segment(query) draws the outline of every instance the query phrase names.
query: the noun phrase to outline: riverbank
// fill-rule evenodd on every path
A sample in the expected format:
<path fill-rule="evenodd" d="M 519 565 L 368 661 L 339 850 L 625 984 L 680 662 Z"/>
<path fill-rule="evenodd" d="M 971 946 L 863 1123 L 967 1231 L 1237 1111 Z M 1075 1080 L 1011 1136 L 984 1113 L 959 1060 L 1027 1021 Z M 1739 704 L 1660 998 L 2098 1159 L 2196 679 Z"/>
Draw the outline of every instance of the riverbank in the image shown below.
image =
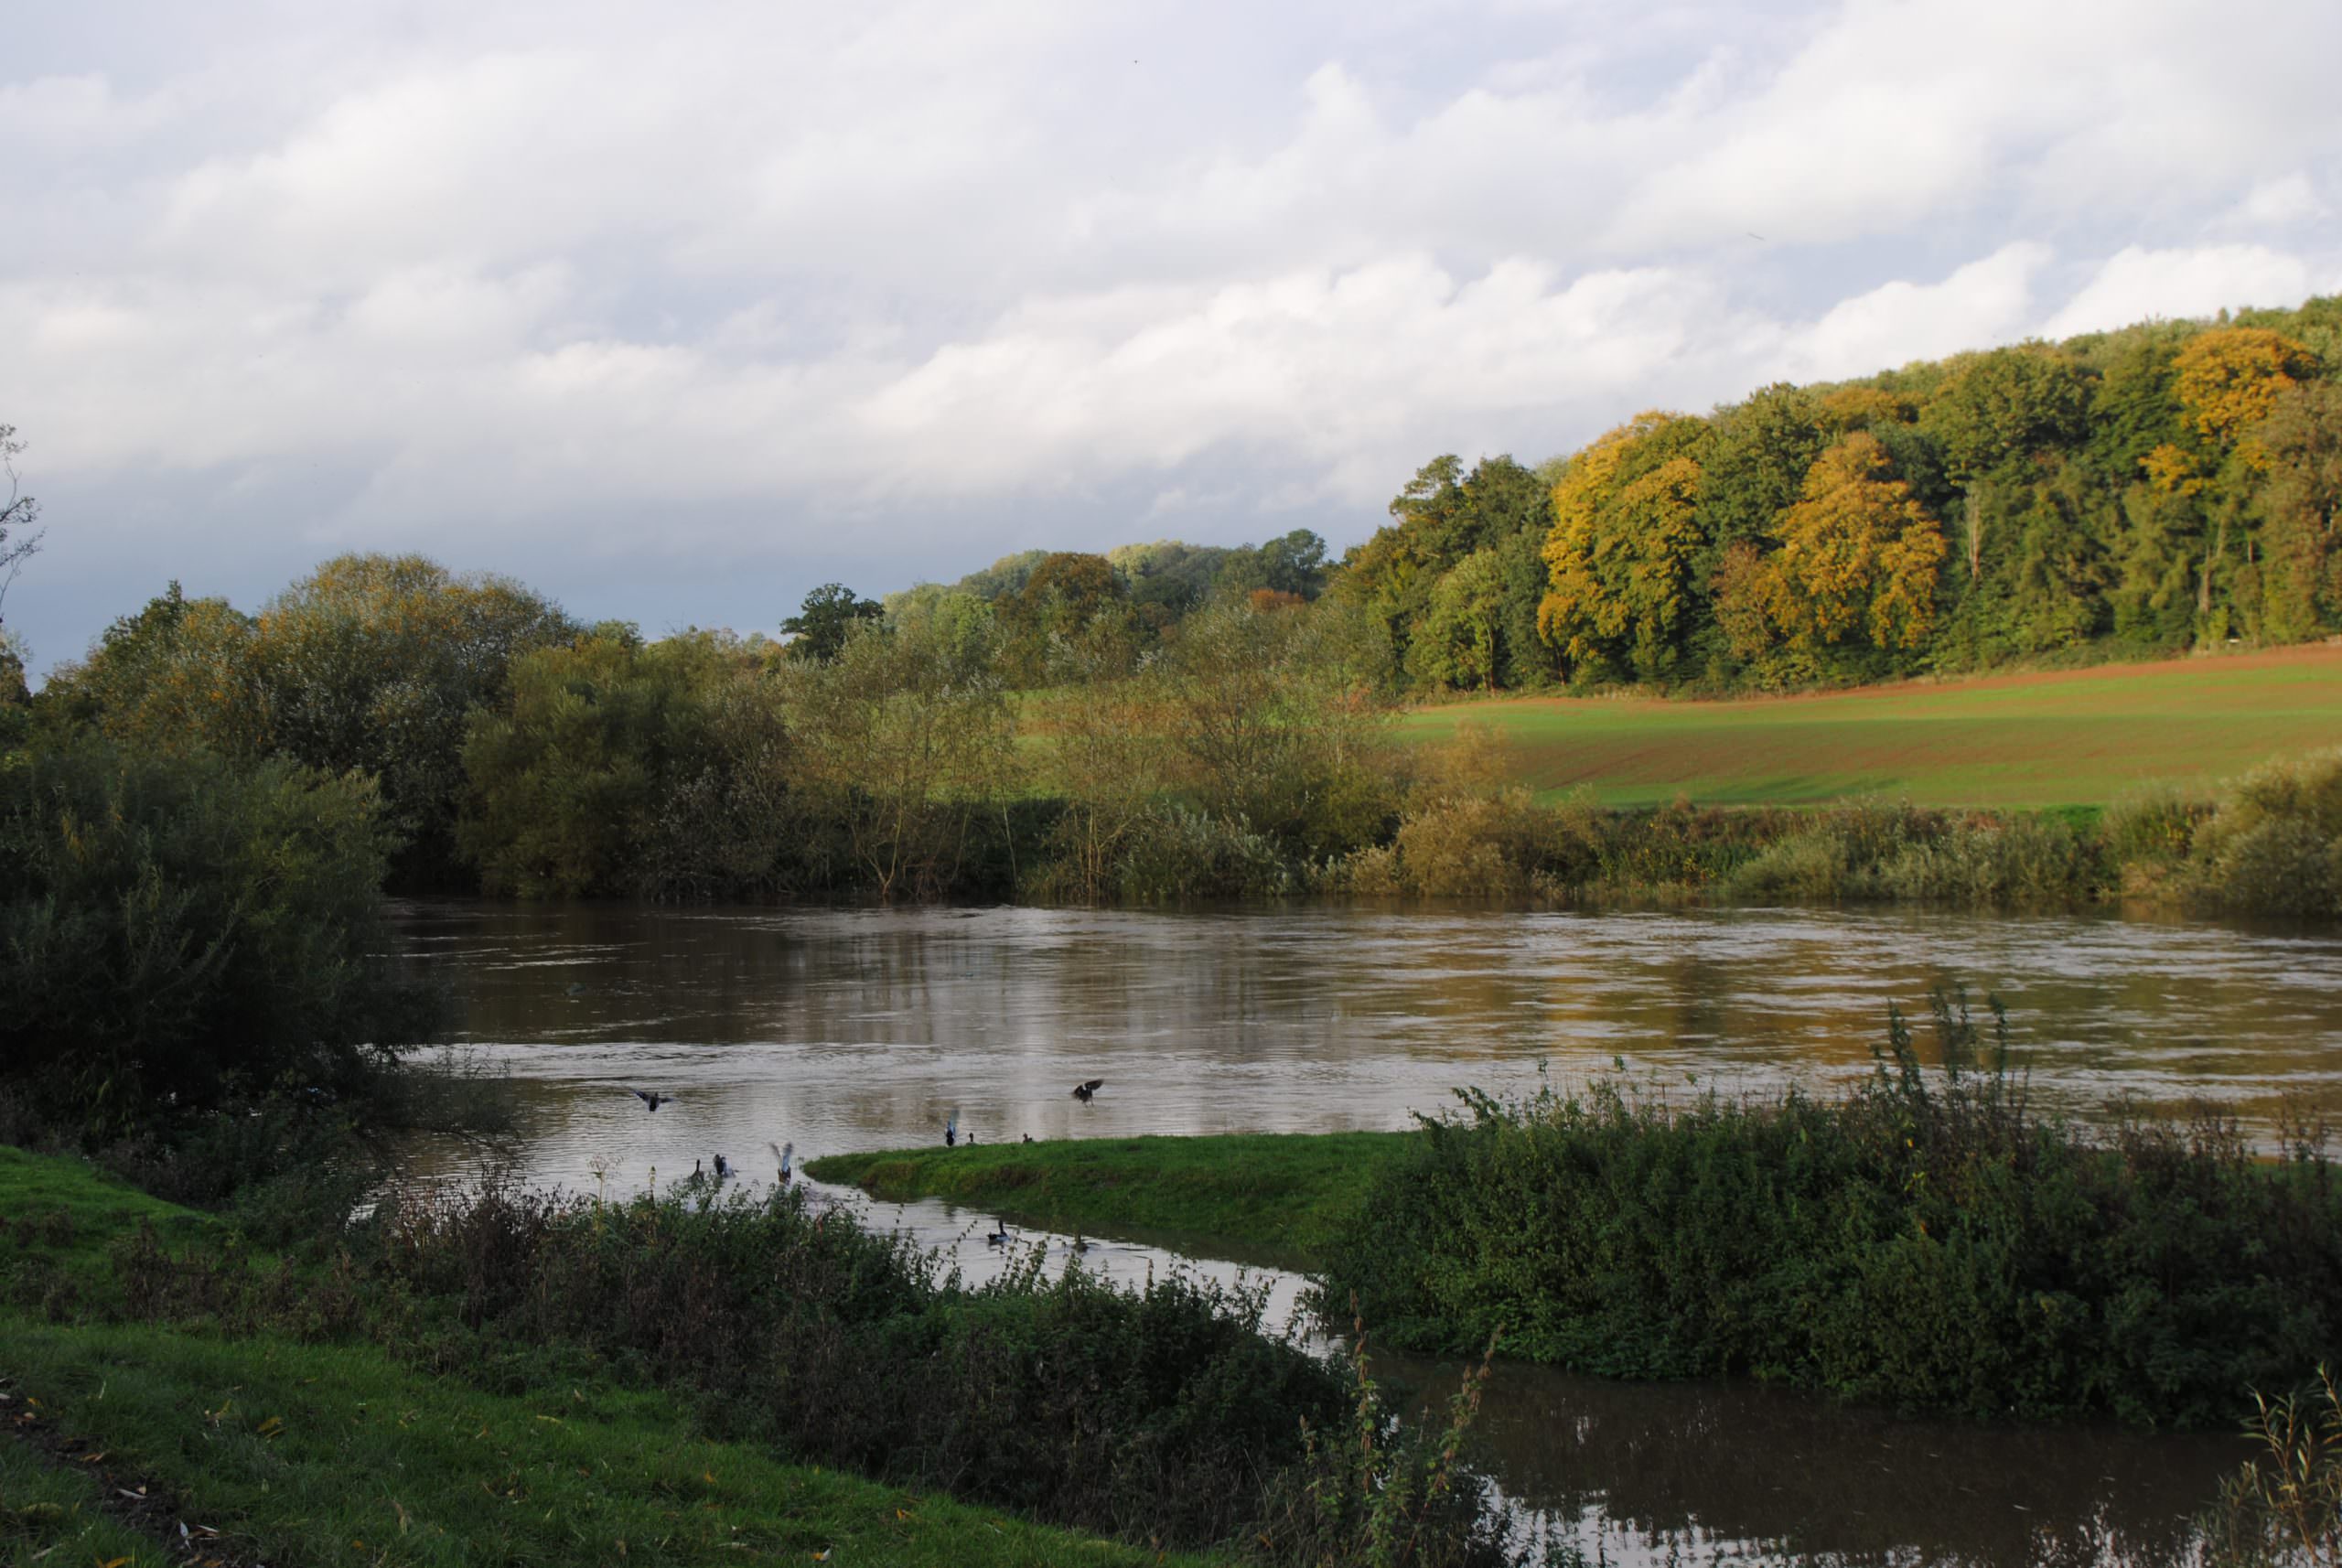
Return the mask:
<path fill-rule="evenodd" d="M 1361 1207 L 1377 1174 L 1402 1156 L 1410 1133 L 1342 1133 L 1323 1134 L 1249 1134 L 1056 1141 L 838 1155 L 811 1161 L 805 1173 L 817 1180 L 854 1186 L 886 1202 L 930 1197 L 990 1212 L 1013 1223 L 1074 1233 L 1123 1233 L 1151 1240 L 1177 1240 L 1187 1250 L 1239 1262 L 1270 1262 L 1301 1270 L 1319 1265 L 1332 1239 Z"/>
<path fill-rule="evenodd" d="M 803 1211 L 642 1203 L 564 1214 L 492 1200 L 295 1254 L 256 1250 L 220 1219 L 138 1194 L 75 1158 L 0 1151 L 0 1552 L 122 1563 L 593 1562 L 687 1564 L 777 1559 L 898 1563 L 1192 1563 L 1232 1560 L 1041 1524 L 993 1502 L 865 1478 L 839 1466 L 782 1461 L 773 1434 L 757 1432 L 738 1403 L 754 1369 L 727 1363 L 728 1384 L 686 1375 L 679 1354 L 564 1333 L 522 1335 L 498 1283 L 530 1294 L 545 1284 L 564 1246 L 573 1265 L 606 1264 L 636 1290 L 632 1309 L 700 1342 L 710 1313 L 691 1314 L 665 1287 L 701 1276 L 715 1251 L 755 1274 L 756 1242 L 779 1233 L 856 1255 L 851 1287 L 864 1299 L 890 1291 L 881 1241 L 795 1218 Z M 903 1317 L 897 1352 L 940 1359 L 962 1380 L 986 1377 L 980 1344 L 951 1348 L 951 1323 L 972 1318 L 979 1335 L 1015 1334 L 1020 1293 L 1007 1288 L 949 1302 L 923 1332 Z M 1232 1374 L 1244 1344 L 1207 1345 L 1209 1314 L 1178 1324 L 1195 1366 Z M 1108 1353 L 1120 1349 L 1113 1300 L 1078 1290 L 1051 1295 L 1078 1308 Z M 1149 1439 L 1168 1498 L 1183 1480 L 1177 1427 L 1159 1423 Z M 1129 1408 L 1090 1376 L 1092 1436 L 1115 1437 Z M 573 1271 L 557 1294 L 582 1298 L 593 1282 Z M 989 1409 L 1010 1411 L 1015 1391 L 995 1383 Z M 1262 1361 L 1247 1386 L 1273 1400 Z M 538 1239 L 533 1259 L 511 1245 L 523 1231 Z M 823 1369 L 800 1354 L 792 1364 L 820 1381 Z M 1075 1376 L 1096 1373 L 1071 1350 Z"/>

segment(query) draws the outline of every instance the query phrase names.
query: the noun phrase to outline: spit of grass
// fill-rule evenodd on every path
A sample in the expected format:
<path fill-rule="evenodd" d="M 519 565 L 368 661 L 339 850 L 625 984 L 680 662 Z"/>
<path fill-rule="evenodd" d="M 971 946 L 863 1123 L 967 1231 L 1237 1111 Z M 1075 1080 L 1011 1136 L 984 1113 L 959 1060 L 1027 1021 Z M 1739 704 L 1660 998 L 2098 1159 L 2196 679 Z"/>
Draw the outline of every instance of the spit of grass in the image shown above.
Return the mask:
<path fill-rule="evenodd" d="M 1806 696 L 1696 702 L 1651 698 L 1497 700 L 1458 703 L 1410 713 L 1401 723 L 1409 739 L 1442 742 L 1464 721 L 1492 725 L 1513 744 L 1523 779 L 1548 798 L 1589 786 L 1607 807 L 1652 806 L 1686 795 L 1702 805 L 1802 805 L 1873 793 L 1924 805 L 2021 808 L 2100 805 L 2146 779 L 2208 782 L 2342 738 L 2342 648 L 2322 648 L 1883 687 Z"/>
<path fill-rule="evenodd" d="M 780 1463 L 757 1448 L 698 1437 L 687 1408 L 669 1394 L 559 1371 L 551 1359 L 527 1395 L 494 1395 L 406 1367 L 370 1344 L 306 1344 L 273 1333 L 236 1338 L 141 1324 L 48 1321 L 18 1301 L 0 1309 L 0 1368 L 13 1399 L 5 1408 L 103 1455 L 107 1471 L 142 1478 L 177 1496 L 186 1522 L 217 1528 L 232 1553 L 269 1561 L 392 1564 L 805 1562 L 965 1564 L 1198 1563 L 1206 1559 L 1144 1552 L 935 1496 L 914 1494 L 823 1468 Z M 140 1196 L 74 1162 L 0 1149 L 0 1269 L 15 1274 L 35 1257 L 88 1279 L 80 1265 L 144 1218 L 189 1231 L 214 1222 Z M 174 1556 L 107 1516 L 91 1477 L 48 1464 L 30 1444 L 0 1435 L 0 1551 L 14 1562 L 68 1546 L 44 1562 L 160 1563 Z"/>
<path fill-rule="evenodd" d="M 1348 1133 L 1327 1134 L 1240 1134 L 1063 1141 L 842 1155 L 813 1160 L 805 1169 L 815 1179 L 856 1186 L 888 1202 L 929 1197 L 997 1214 L 1012 1222 L 1066 1231 L 1142 1232 L 1177 1237 L 1202 1251 L 1249 1254 L 1306 1267 L 1319 1261 L 1324 1244 L 1359 1208 L 1377 1172 L 1401 1155 L 1410 1133 Z"/>

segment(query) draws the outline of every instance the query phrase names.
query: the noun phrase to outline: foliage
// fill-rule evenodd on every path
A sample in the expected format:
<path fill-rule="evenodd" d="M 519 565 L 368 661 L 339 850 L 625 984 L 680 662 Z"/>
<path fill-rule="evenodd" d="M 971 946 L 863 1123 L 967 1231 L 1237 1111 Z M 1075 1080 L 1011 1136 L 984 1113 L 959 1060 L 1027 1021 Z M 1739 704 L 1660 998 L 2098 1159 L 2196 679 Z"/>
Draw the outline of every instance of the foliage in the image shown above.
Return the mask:
<path fill-rule="evenodd" d="M 780 629 L 791 639 L 788 646 L 790 656 L 825 663 L 838 655 L 855 623 L 877 618 L 883 612 L 878 602 L 859 598 L 843 584 L 830 583 L 812 589 L 804 597 L 799 614 L 782 620 Z"/>
<path fill-rule="evenodd" d="M 545 599 L 509 580 L 485 575 L 458 575 L 420 556 L 355 555 L 332 559 L 247 618 L 220 600 L 184 600 L 176 586 L 138 616 L 117 621 L 83 664 L 59 671 L 42 695 L 59 727 L 92 726 L 125 746 L 252 757 L 272 754 L 333 774 L 361 770 L 379 782 L 385 819 L 401 837 L 403 869 L 424 885 L 446 878 L 455 854 L 455 821 L 464 787 L 462 755 L 471 710 L 503 699 L 509 662 L 524 650 L 568 639 L 575 628 Z"/>
<path fill-rule="evenodd" d="M 1330 591 L 1373 611 L 1399 658 L 1391 679 L 1414 692 L 1535 686 L 1558 675 L 1582 689 L 1627 682 L 1721 693 L 1870 682 L 1899 673 L 1992 668 L 2090 648 L 2155 650 L 2305 640 L 2342 630 L 2342 573 L 2334 542 L 2338 364 L 2332 300 L 2214 322 L 2153 322 L 2114 332 L 1960 355 L 1842 385 L 1770 385 L 1703 417 L 1648 412 L 1549 466 L 1550 510 L 1528 544 L 1473 490 L 1501 491 L 1511 460 L 1434 458 L 1391 504 L 1394 521 L 1350 553 Z"/>
<path fill-rule="evenodd" d="M 2124 1120 L 2102 1139 L 2032 1110 L 2000 1021 L 1982 1030 L 1956 997 L 1934 1000 L 1941 1066 L 1926 1071 L 1899 1017 L 1893 1017 L 1874 1081 L 1843 1103 L 1820 1103 L 1795 1093 L 1761 1102 L 1635 1090 L 1614 1079 L 1508 1103 L 1463 1090 L 1466 1117 L 1427 1121 L 1407 1158 L 1388 1168 L 1335 1247 L 1319 1302 L 1356 1301 L 1400 1346 L 1456 1349 L 1481 1345 L 1610 1377 L 1756 1376 L 1857 1398 L 1994 1419 L 2109 1413 L 2134 1425 L 2214 1425 L 2235 1419 L 2240 1391 L 2329 1355 L 2342 1337 L 2342 1190 L 2321 1150 L 2304 1135 L 2275 1166 L 2258 1163 L 2234 1126 L 2205 1112 L 2181 1125 Z"/>
<path fill-rule="evenodd" d="M 878 897 L 951 886 L 966 848 L 971 818 L 1006 793 L 1012 768 L 1010 717 L 999 680 L 983 666 L 969 667 L 960 641 L 936 635 L 937 628 L 865 623 L 850 634 L 835 660 L 793 669 L 787 699 L 800 759 L 796 777 L 818 812 L 838 825 L 850 856 Z"/>
<path fill-rule="evenodd" d="M 623 894 L 654 897 L 751 897 L 803 881 L 809 842 L 790 779 L 790 746 L 779 681 L 759 651 L 719 634 L 692 633 L 645 646 L 625 628 L 606 628 L 573 644 L 533 650 L 513 661 L 510 709 L 475 712 L 464 757 L 469 789 L 458 841 L 489 891 L 530 897 Z"/>
<path fill-rule="evenodd" d="M 1867 433 L 1854 431 L 1819 456 L 1805 479 L 1799 502 L 1784 515 L 1765 594 L 1769 617 L 1793 648 L 1809 650 L 1862 636 L 1881 649 L 1914 649 L 1925 643 L 1933 627 L 1935 577 L 1947 548 L 1936 522 L 1910 498 L 1907 485 L 1885 476 L 1890 465 L 1884 447 Z"/>
<path fill-rule="evenodd" d="M 2217 811 L 2195 831 L 2189 846 L 2188 893 L 2193 899 L 2217 908 L 2303 918 L 2330 918 L 2342 912 L 2342 748 L 2257 768 L 2223 793 Z"/>
<path fill-rule="evenodd" d="M 1389 811 L 1384 714 L 1374 695 L 1372 672 L 1385 657 L 1372 623 L 1339 605 L 1255 609 L 1248 601 L 1220 601 L 1189 617 L 1162 654 L 1159 703 L 1166 768 L 1176 800 L 1225 822 L 1242 824 L 1299 859 L 1315 861 L 1371 841 L 1385 830 Z"/>
<path fill-rule="evenodd" d="M 395 971 L 379 919 L 378 893 L 390 840 L 374 787 L 363 779 L 318 775 L 274 759 L 241 769 L 210 754 L 179 757 L 86 741 L 62 752 L 37 748 L 0 770 L 0 1079 L 48 1108 L 60 1122 L 112 1133 L 287 1086 L 325 1097 L 351 1095 L 430 1026 L 426 998 Z"/>
<path fill-rule="evenodd" d="M 2247 1432 L 2260 1450 L 2223 1488 L 2222 1498 L 2205 1521 L 2208 1561 L 2219 1568 L 2276 1568 L 2283 1563 L 2325 1568 L 2342 1563 L 2342 1392 L 2330 1371 L 2321 1365 L 2315 1392 L 2290 1392 L 2272 1399 L 2258 1394 Z"/>

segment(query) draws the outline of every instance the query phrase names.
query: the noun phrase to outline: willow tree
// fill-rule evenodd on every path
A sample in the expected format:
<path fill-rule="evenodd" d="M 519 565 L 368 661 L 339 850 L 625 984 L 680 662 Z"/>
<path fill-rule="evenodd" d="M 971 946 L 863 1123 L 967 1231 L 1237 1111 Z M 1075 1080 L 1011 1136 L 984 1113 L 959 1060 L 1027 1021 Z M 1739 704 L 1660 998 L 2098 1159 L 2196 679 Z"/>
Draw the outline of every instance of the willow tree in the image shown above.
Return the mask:
<path fill-rule="evenodd" d="M 1002 682 L 991 671 L 966 663 L 951 639 L 929 634 L 933 627 L 863 622 L 852 628 L 835 658 L 825 663 L 790 665 L 788 712 L 795 746 L 797 774 L 819 811 L 841 828 L 854 858 L 880 898 L 948 886 L 957 872 L 973 814 L 1008 793 L 1015 767 L 1014 720 Z"/>

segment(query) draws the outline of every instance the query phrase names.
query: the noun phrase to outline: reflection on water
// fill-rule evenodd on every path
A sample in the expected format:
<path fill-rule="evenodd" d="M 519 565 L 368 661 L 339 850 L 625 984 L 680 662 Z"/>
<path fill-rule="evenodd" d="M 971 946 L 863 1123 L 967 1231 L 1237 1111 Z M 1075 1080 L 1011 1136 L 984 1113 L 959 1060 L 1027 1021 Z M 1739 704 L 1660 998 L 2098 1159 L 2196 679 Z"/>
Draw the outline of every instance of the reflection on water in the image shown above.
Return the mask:
<path fill-rule="evenodd" d="M 1866 1070 L 1890 1001 L 1918 1008 L 1931 985 L 1954 980 L 2006 1000 L 2036 1097 L 2085 1109 L 2119 1094 L 2162 1105 L 2209 1098 L 2266 1133 L 2283 1096 L 2342 1110 L 2342 941 L 2325 936 L 2098 919 L 1753 911 L 1588 915 L 1321 909 L 1168 915 L 1037 910 L 662 911 L 611 907 L 526 909 L 435 902 L 403 911 L 413 947 L 456 991 L 463 1040 L 520 1078 L 528 1114 L 517 1162 L 532 1179 L 627 1190 L 718 1153 L 762 1173 L 767 1142 L 794 1141 L 800 1155 L 938 1141 L 950 1114 L 980 1141 L 1185 1133 L 1395 1128 L 1466 1083 L 1500 1092 L 1531 1087 L 1541 1058 L 1565 1079 L 1625 1062 L 1635 1074 L 1735 1090 L 1841 1085 Z M 1623 1561 L 1813 1557 L 1849 1563 L 2177 1562 L 2186 1520 L 2237 1455 L 2233 1444 L 2082 1432 L 2014 1434 L 1867 1416 L 1759 1390 L 1606 1385 L 1504 1367 L 1484 1419 L 1506 1492 Z M 972 1215 L 915 1204 L 871 1217 L 956 1247 L 973 1273 L 996 1265 Z M 1168 1266 L 1162 1251 L 1113 1241 L 1084 1259 L 1111 1272 Z M 637 1086 L 677 1097 L 652 1115 L 626 1090 Z M 1069 1092 L 1090 1076 L 1108 1080 L 1093 1104 Z"/>

